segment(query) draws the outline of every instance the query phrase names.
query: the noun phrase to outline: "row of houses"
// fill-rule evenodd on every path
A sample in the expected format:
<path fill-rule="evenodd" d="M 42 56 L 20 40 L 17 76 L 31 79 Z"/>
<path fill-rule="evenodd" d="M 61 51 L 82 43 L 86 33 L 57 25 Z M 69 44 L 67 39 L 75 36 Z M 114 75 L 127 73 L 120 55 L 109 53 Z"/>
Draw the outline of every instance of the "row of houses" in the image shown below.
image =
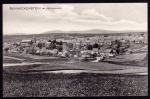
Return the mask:
<path fill-rule="evenodd" d="M 40 55 L 50 55 L 68 57 L 92 57 L 100 55 L 103 55 L 112 56 L 119 52 L 123 53 L 129 53 L 136 50 L 132 50 L 127 47 L 128 43 L 131 41 L 131 37 L 121 38 L 117 41 L 127 44 L 124 44 L 124 46 L 120 46 L 118 49 L 118 44 L 113 43 L 117 39 L 114 36 L 110 37 L 97 37 L 79 38 L 71 38 L 70 40 L 68 36 L 68 39 L 57 39 L 57 42 L 56 40 L 54 45 L 54 39 L 50 39 L 52 40 L 46 38 L 38 39 L 37 41 L 37 39 L 33 37 L 32 39 L 24 40 L 23 40 L 20 42 L 15 43 L 11 44 L 4 44 L 4 49 L 8 47 L 9 49 L 8 53 L 9 52 L 16 52 L 33 54 Z M 92 45 L 96 43 L 101 46 L 100 47 L 89 49 L 91 50 L 87 49 L 87 45 Z M 145 38 L 137 36 L 139 37 L 139 40 L 143 40 Z M 130 38 L 129 40 L 126 38 Z M 58 43 L 61 42 L 62 44 Z"/>

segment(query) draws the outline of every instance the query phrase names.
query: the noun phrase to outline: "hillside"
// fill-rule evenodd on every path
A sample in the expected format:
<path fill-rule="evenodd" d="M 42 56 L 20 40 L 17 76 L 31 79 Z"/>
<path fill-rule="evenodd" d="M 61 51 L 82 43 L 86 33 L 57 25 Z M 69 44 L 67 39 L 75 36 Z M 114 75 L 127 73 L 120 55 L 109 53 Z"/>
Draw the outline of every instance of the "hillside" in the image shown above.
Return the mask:
<path fill-rule="evenodd" d="M 12 35 L 3 35 L 3 42 L 17 42 L 22 40 L 23 39 L 30 39 L 34 36 L 33 35 L 37 38 L 45 37 L 49 37 L 54 36 L 55 38 L 59 38 L 64 36 L 66 35 L 80 37 L 94 36 L 96 35 L 98 36 L 107 35 L 105 34 L 110 35 L 119 35 L 117 36 L 122 35 L 127 35 L 129 34 L 134 35 L 138 35 L 142 33 L 148 33 L 144 31 L 112 31 L 104 30 L 96 29 L 92 29 L 94 30 L 82 31 L 59 31 L 61 30 L 49 31 L 43 33 L 37 34 L 32 33 L 34 34 L 29 34 L 19 33 Z"/>
<path fill-rule="evenodd" d="M 145 31 L 133 31 L 135 30 L 128 31 L 130 30 L 126 31 L 112 31 L 108 30 L 96 29 L 91 29 L 93 30 L 79 31 L 65 31 L 57 30 L 44 32 L 43 34 L 48 33 L 66 33 L 73 34 L 74 33 L 87 34 L 88 33 L 89 34 L 93 33 L 91 34 L 95 33 L 96 34 L 100 34 L 109 33 L 107 34 L 114 33 L 124 33 L 137 32 L 147 32 Z"/>

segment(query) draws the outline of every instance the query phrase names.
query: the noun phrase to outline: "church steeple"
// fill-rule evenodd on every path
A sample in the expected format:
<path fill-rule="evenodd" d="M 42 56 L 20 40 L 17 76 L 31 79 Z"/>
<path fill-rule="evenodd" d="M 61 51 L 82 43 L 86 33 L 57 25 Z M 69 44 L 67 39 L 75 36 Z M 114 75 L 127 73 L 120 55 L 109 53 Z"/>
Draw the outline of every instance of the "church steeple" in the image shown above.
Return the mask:
<path fill-rule="evenodd" d="M 36 43 L 36 39 L 33 34 L 33 42 Z"/>

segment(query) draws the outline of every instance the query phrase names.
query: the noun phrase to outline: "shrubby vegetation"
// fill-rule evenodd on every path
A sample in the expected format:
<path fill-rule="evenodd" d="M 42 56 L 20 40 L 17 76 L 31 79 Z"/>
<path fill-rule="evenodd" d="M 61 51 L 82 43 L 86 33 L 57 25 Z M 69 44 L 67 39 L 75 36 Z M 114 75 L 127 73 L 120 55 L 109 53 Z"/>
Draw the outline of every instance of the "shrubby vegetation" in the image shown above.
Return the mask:
<path fill-rule="evenodd" d="M 95 74 L 86 73 L 76 74 L 10 74 L 4 73 L 3 76 L 3 96 L 6 97 L 47 97 L 52 96 L 56 97 L 63 96 L 61 97 L 70 96 L 143 96 L 148 95 L 148 81 L 147 76 L 135 76 L 115 75 Z"/>

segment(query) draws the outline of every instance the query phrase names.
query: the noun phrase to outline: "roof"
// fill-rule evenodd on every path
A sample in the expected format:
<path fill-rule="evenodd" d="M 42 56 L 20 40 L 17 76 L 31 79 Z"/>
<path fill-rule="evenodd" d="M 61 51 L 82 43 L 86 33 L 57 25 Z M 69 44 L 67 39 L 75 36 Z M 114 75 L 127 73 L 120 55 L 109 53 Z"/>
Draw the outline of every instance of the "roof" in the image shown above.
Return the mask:
<path fill-rule="evenodd" d="M 111 52 L 112 49 L 106 49 L 105 52 Z"/>
<path fill-rule="evenodd" d="M 45 42 L 45 44 L 51 44 L 51 42 Z"/>
<path fill-rule="evenodd" d="M 44 40 L 40 40 L 42 41 L 39 41 L 39 43 L 46 43 L 48 41 Z"/>
<path fill-rule="evenodd" d="M 100 50 L 104 50 L 110 47 L 105 45 L 101 47 L 100 46 Z"/>
<path fill-rule="evenodd" d="M 91 51 L 97 52 L 98 50 L 98 48 L 93 48 L 93 50 Z"/>
<path fill-rule="evenodd" d="M 24 43 L 28 43 L 32 41 L 33 40 L 23 40 L 20 42 Z"/>
<path fill-rule="evenodd" d="M 37 43 L 33 43 L 32 46 L 37 46 L 39 44 Z"/>

